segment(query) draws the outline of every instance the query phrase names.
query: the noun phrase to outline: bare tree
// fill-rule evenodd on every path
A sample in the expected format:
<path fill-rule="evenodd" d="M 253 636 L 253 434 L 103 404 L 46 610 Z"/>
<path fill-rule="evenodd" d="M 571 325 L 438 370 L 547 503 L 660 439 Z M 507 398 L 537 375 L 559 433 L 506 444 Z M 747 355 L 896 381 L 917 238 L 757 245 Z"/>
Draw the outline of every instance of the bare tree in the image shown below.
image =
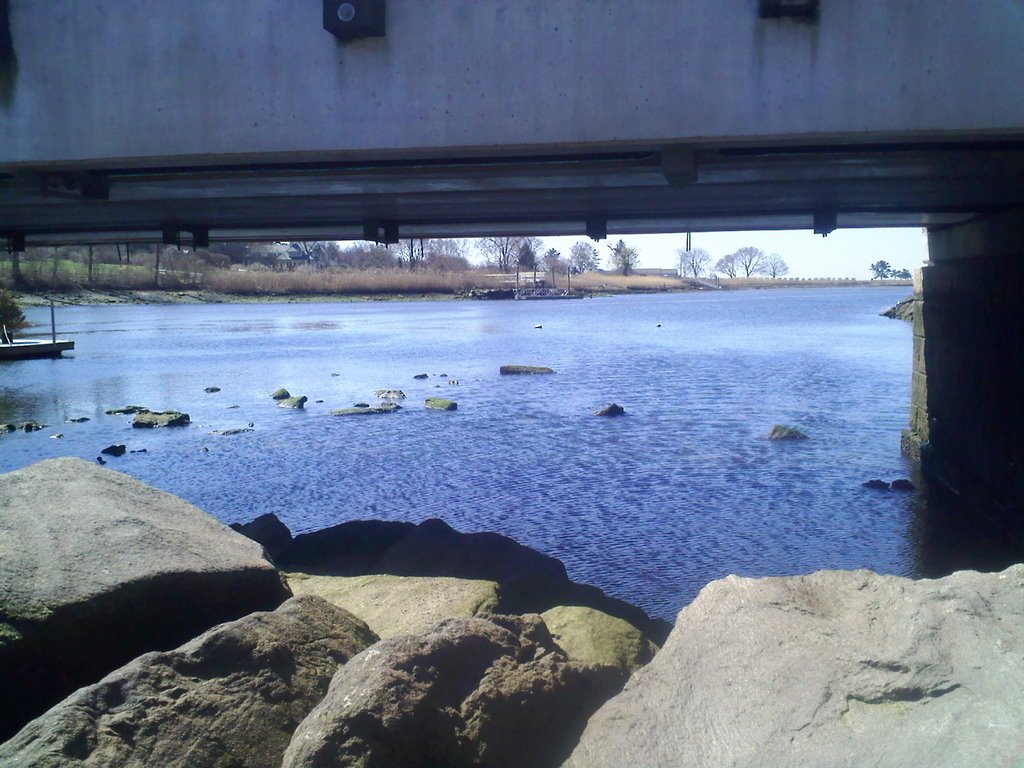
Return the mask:
<path fill-rule="evenodd" d="M 717 272 L 721 272 L 731 278 L 736 278 L 739 267 L 736 258 L 736 254 L 729 254 L 719 259 L 713 268 Z"/>
<path fill-rule="evenodd" d="M 570 254 L 570 264 L 574 271 L 578 273 L 596 271 L 599 267 L 599 256 L 597 250 L 592 244 L 585 241 L 578 241 L 571 247 Z"/>
<path fill-rule="evenodd" d="M 478 241 L 477 248 L 484 256 L 488 264 L 492 264 L 504 273 L 511 270 L 523 241 L 522 237 L 485 237 Z"/>
<path fill-rule="evenodd" d="M 463 271 L 469 269 L 470 265 L 468 257 L 469 247 L 465 239 L 445 238 L 443 239 L 429 239 L 424 242 L 425 254 L 424 260 L 427 267 L 437 271 Z"/>
<path fill-rule="evenodd" d="M 636 249 L 629 246 L 621 239 L 613 246 L 609 244 L 610 258 L 613 268 L 620 271 L 624 276 L 628 276 L 638 264 L 638 253 Z"/>
<path fill-rule="evenodd" d="M 764 272 L 773 279 L 783 277 L 789 273 L 789 267 L 779 254 L 775 253 L 770 253 L 765 259 L 763 264 Z"/>
<path fill-rule="evenodd" d="M 739 249 L 734 253 L 736 266 L 743 271 L 745 277 L 750 277 L 756 274 L 765 274 L 764 262 L 766 257 L 764 253 L 761 249 L 755 247 L 747 246 Z"/>
<path fill-rule="evenodd" d="M 708 268 L 711 262 L 711 255 L 707 250 L 700 248 L 688 250 L 682 249 L 677 250 L 677 267 L 681 277 L 691 276 L 696 279 L 702 276 Z"/>

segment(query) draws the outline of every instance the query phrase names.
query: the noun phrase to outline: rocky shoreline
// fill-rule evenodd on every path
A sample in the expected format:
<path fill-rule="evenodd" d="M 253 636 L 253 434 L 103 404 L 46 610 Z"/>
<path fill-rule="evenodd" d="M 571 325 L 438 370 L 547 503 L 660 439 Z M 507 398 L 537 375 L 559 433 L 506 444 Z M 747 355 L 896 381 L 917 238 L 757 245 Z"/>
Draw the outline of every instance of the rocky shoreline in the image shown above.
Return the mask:
<path fill-rule="evenodd" d="M 412 523 L 357 520 L 296 537 L 272 514 L 228 528 L 185 502 L 129 477 L 77 459 L 53 459 L 0 476 L 0 740 L 0 764 L 15 766 L 443 766 L 920 765 L 1012 764 L 1023 756 L 1024 565 L 994 575 L 963 572 L 935 581 L 914 581 L 864 572 L 822 572 L 801 577 L 716 580 L 680 613 L 674 628 L 599 590 L 570 581 L 561 562 L 496 533 L 460 533 L 438 519 Z"/>

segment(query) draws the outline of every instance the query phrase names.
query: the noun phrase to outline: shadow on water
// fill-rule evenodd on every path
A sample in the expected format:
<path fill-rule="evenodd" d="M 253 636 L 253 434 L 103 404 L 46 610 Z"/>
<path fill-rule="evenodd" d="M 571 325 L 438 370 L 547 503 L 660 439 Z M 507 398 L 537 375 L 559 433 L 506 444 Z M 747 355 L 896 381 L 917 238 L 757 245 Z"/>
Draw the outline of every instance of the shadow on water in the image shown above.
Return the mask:
<path fill-rule="evenodd" d="M 1024 562 L 1024 531 L 1018 521 L 1008 521 L 995 514 L 984 514 L 953 493 L 939 486 L 925 484 L 912 500 L 909 521 L 909 535 L 913 550 L 914 576 L 921 578 L 939 578 L 960 570 L 974 570 L 986 572 L 1000 571 L 1016 563 Z"/>

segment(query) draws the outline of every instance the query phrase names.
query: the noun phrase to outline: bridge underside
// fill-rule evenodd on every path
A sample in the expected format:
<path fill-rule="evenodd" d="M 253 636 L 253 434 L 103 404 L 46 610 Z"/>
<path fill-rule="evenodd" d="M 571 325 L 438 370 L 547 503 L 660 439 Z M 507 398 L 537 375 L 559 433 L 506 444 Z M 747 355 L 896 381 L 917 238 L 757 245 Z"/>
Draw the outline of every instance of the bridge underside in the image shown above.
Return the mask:
<path fill-rule="evenodd" d="M 962 142 L 789 145 L 763 142 L 728 146 L 617 146 L 565 152 L 532 148 L 529 155 L 507 150 L 488 155 L 447 153 L 443 156 L 330 158 L 301 156 L 205 159 L 203 164 L 152 160 L 144 166 L 118 167 L 89 165 L 9 168 L 0 175 L 0 246 L 161 241 L 171 232 L 187 245 L 192 237 L 226 240 L 377 239 L 508 234 L 587 235 L 766 229 L 811 229 L 825 233 L 839 227 L 945 226 L 1024 205 L 1024 140 L 997 139 Z"/>

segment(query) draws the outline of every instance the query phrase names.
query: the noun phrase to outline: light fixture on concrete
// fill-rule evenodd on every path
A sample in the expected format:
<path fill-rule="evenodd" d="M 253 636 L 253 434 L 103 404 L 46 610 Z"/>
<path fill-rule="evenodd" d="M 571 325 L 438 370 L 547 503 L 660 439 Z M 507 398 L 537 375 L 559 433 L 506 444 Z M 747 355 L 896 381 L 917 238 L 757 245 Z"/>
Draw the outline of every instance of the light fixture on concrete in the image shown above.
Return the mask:
<path fill-rule="evenodd" d="M 819 12 L 819 0 L 759 0 L 759 18 L 792 18 L 809 21 L 817 21 Z"/>
<path fill-rule="evenodd" d="M 591 239 L 597 241 L 604 240 L 607 236 L 607 219 L 602 216 L 592 216 L 587 218 L 586 223 L 586 235 Z"/>
<path fill-rule="evenodd" d="M 352 40 L 369 37 L 380 37 L 385 35 L 385 0 L 323 0 L 323 28 L 340 40 Z"/>
<path fill-rule="evenodd" d="M 826 236 L 837 228 L 837 213 L 835 210 L 821 209 L 814 212 L 813 217 L 813 228 L 814 234 L 819 234 Z"/>

